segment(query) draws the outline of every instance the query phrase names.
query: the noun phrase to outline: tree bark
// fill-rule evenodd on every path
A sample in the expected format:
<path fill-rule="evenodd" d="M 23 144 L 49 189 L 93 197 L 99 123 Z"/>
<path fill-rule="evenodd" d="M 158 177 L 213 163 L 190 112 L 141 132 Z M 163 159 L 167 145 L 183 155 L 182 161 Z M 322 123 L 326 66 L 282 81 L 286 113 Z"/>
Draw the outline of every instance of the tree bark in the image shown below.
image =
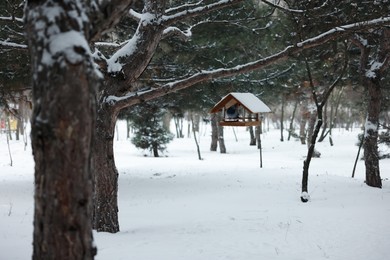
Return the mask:
<path fill-rule="evenodd" d="M 381 87 L 382 76 L 389 66 L 390 53 L 390 29 L 384 27 L 380 32 L 379 41 L 378 45 L 378 39 L 367 38 L 369 42 L 377 43 L 376 53 L 370 56 L 372 49 L 375 44 L 362 44 L 360 40 L 354 42 L 359 46 L 361 51 L 360 60 L 360 72 L 362 83 L 367 89 L 369 99 L 368 103 L 367 116 L 365 126 L 364 145 L 364 156 L 366 172 L 366 183 L 368 186 L 380 188 L 382 187 L 382 183 L 380 175 L 379 159 L 377 143 L 378 139 L 379 117 L 381 109 Z"/>
<path fill-rule="evenodd" d="M 210 151 L 217 151 L 218 145 L 218 119 L 216 114 L 212 114 L 211 119 L 211 142 Z"/>
<path fill-rule="evenodd" d="M 364 146 L 364 156 L 366 172 L 366 184 L 369 186 L 380 188 L 382 187 L 382 183 L 380 175 L 379 161 L 378 148 L 377 144 L 378 136 L 379 116 L 381 105 L 381 87 L 378 81 L 374 80 L 366 79 L 365 84 L 368 90 L 369 96 L 368 112 L 366 121 L 365 125 Z"/>
<path fill-rule="evenodd" d="M 49 47 L 54 46 L 55 42 L 63 37 L 63 33 L 71 32 L 78 35 L 81 39 L 88 36 L 83 31 L 83 26 L 76 17 L 85 15 L 82 5 L 71 5 L 66 1 L 47 2 L 43 1 L 28 1 L 26 9 L 26 25 L 31 57 L 33 80 L 33 98 L 34 106 L 31 125 L 31 134 L 32 146 L 35 163 L 35 202 L 33 248 L 33 259 L 93 259 L 96 251 L 92 244 L 92 186 L 91 155 L 96 109 L 96 87 L 98 83 L 88 45 L 72 45 L 77 49 L 57 50 Z M 70 51 L 74 55 L 68 57 Z"/>
<path fill-rule="evenodd" d="M 221 153 L 226 153 L 226 149 L 224 139 L 224 130 L 223 126 L 218 125 L 218 141 L 220 152 Z M 217 114 L 217 118 L 218 122 L 221 121 L 221 115 L 219 114 Z"/>
<path fill-rule="evenodd" d="M 94 155 L 93 157 L 94 161 L 94 205 L 93 228 L 99 232 L 106 232 L 115 233 L 119 231 L 118 210 L 117 193 L 118 195 L 118 172 L 116 168 L 113 147 L 113 143 L 115 127 L 115 124 L 118 112 L 113 107 L 106 103 L 101 102 L 97 113 L 96 132 Z"/>

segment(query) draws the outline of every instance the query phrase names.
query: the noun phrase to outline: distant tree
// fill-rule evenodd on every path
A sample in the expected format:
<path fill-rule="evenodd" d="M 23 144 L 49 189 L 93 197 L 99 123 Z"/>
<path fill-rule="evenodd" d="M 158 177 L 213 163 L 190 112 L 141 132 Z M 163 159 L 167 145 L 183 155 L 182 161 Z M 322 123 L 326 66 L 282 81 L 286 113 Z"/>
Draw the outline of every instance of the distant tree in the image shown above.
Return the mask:
<path fill-rule="evenodd" d="M 159 157 L 159 151 L 162 152 L 166 149 L 166 145 L 173 139 L 173 135 L 163 127 L 162 122 L 163 115 L 167 112 L 157 104 L 149 102 L 144 104 L 135 106 L 131 111 L 130 119 L 133 127 L 135 131 L 132 139 L 131 140 L 134 145 L 138 148 L 150 150 L 153 153 L 154 157 Z"/>

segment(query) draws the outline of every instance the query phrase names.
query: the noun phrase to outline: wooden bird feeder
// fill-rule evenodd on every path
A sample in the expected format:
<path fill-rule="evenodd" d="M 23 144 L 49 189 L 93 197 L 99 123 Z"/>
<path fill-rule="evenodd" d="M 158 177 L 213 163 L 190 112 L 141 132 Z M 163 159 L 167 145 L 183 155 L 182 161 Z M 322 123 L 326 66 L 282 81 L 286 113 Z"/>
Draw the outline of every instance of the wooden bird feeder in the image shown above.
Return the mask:
<path fill-rule="evenodd" d="M 221 111 L 223 112 L 223 120 L 219 124 L 222 126 L 256 126 L 260 125 L 261 120 L 259 114 L 264 113 L 271 112 L 270 108 L 265 104 L 261 100 L 251 93 L 242 93 L 232 92 L 224 97 L 211 109 L 210 113 L 217 113 Z"/>

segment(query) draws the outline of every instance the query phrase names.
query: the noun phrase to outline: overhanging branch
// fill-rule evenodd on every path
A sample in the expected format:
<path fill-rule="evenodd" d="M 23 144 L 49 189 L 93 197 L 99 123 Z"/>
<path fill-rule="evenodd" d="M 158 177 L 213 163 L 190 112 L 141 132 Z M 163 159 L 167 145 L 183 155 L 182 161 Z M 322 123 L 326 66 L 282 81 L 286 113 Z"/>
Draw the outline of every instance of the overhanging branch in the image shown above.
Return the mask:
<path fill-rule="evenodd" d="M 115 106 L 120 109 L 146 101 L 160 97 L 172 92 L 178 91 L 199 83 L 206 82 L 216 78 L 228 77 L 249 72 L 263 68 L 270 65 L 284 60 L 291 56 L 299 53 L 305 50 L 319 46 L 328 42 L 338 37 L 345 36 L 352 33 L 369 28 L 382 26 L 390 24 L 390 17 L 386 17 L 337 27 L 317 36 L 298 43 L 294 45 L 290 45 L 281 51 L 265 58 L 241 65 L 230 68 L 224 68 L 213 70 L 200 72 L 186 78 L 165 84 L 158 88 L 154 88 L 140 93 L 131 93 L 124 97 L 118 97 L 109 104 Z M 342 30 L 338 28 L 343 28 Z"/>

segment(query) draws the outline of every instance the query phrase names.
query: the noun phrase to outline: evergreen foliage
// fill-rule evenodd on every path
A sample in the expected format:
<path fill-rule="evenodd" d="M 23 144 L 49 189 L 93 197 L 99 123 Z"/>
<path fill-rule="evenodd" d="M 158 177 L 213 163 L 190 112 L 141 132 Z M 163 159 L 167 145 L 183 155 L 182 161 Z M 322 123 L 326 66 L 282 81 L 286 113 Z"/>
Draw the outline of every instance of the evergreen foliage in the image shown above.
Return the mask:
<path fill-rule="evenodd" d="M 134 137 L 130 140 L 136 147 L 142 149 L 149 150 L 153 153 L 154 157 L 159 157 L 159 151 L 162 152 L 166 149 L 166 145 L 173 139 L 173 135 L 166 129 L 162 125 L 162 118 L 166 111 L 157 104 L 152 102 L 144 103 L 144 104 L 136 106 L 131 109 L 131 113 L 127 113 L 128 118 L 130 119 L 135 130 Z"/>
<path fill-rule="evenodd" d="M 30 84 L 30 72 L 29 57 L 27 47 L 23 48 L 19 46 L 26 46 L 26 42 L 24 34 L 24 26 L 22 21 L 24 4 L 23 1 L 17 0 L 12 0 L 8 1 L 0 1 L 0 16 L 5 19 L 0 19 L 0 39 L 3 43 L 0 46 L 0 104 L 11 97 L 16 92 L 26 89 Z"/>

